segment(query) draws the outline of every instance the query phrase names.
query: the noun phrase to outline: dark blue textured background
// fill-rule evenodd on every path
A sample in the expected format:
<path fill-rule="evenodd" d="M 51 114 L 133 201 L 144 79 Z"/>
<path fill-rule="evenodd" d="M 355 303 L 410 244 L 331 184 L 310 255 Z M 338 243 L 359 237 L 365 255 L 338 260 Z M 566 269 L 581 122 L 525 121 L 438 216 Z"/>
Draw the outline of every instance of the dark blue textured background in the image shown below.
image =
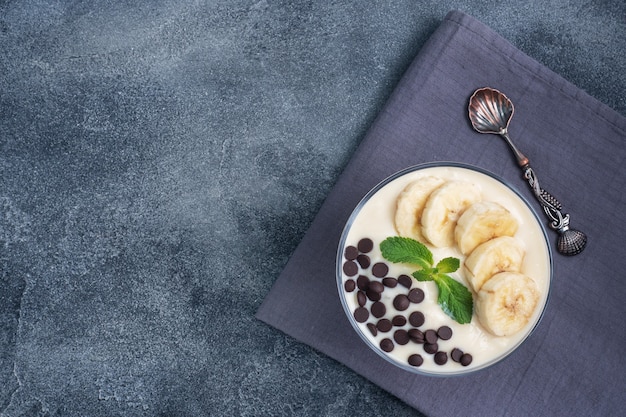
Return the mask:
<path fill-rule="evenodd" d="M 0 1 L 0 416 L 112 416 L 409 415 L 420 414 L 338 363 L 258 321 L 253 316 L 353 152 L 409 63 L 449 10 L 457 8 L 481 20 L 532 57 L 626 116 L 626 6 L 621 0 L 590 2 L 403 1 L 335 2 L 243 1 L 50 1 Z"/>

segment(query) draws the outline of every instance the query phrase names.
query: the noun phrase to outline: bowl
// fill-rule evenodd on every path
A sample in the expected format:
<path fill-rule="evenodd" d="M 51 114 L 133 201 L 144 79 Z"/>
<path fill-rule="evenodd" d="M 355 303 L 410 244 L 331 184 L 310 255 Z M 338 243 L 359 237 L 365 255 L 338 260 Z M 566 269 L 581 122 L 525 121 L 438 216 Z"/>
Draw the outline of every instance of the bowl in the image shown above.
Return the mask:
<path fill-rule="evenodd" d="M 352 212 L 343 230 L 338 248 L 336 274 L 339 296 L 348 320 L 363 342 L 389 363 L 412 373 L 435 376 L 450 376 L 465 375 L 484 369 L 504 360 L 527 340 L 539 324 L 548 301 L 552 276 L 552 254 L 545 230 L 537 214 L 525 198 L 508 183 L 489 171 L 472 165 L 450 162 L 434 162 L 409 167 L 386 178 L 367 193 Z M 460 324 L 444 311 L 438 302 L 438 287 L 434 281 L 419 281 L 411 276 L 419 268 L 414 264 L 390 262 L 382 256 L 380 243 L 389 237 L 398 236 L 394 220 L 398 197 L 409 183 L 425 177 L 434 177 L 445 183 L 451 181 L 466 181 L 478 187 L 482 200 L 496 203 L 506 208 L 520 225 L 512 237 L 525 248 L 520 273 L 534 280 L 538 294 L 538 302 L 521 330 L 509 335 L 495 335 L 492 328 L 482 323 L 477 314 L 478 294 L 468 282 L 464 262 L 472 253 L 462 254 L 457 244 L 435 248 L 428 240 L 421 239 L 433 256 L 434 264 L 447 257 L 459 258 L 460 268 L 447 275 L 464 286 L 471 292 L 474 307 L 470 323 Z M 401 298 L 403 303 L 395 304 Z"/>

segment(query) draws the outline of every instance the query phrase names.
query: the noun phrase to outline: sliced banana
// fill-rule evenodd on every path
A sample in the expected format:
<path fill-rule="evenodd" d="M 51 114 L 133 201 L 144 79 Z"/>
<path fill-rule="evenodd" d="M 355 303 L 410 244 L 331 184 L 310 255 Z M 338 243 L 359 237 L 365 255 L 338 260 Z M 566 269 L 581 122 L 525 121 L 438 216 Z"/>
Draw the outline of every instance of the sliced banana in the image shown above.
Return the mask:
<path fill-rule="evenodd" d="M 501 205 L 497 203 L 489 201 L 481 201 L 473 204 L 465 210 L 457 222 L 454 233 L 456 242 L 461 252 L 465 255 L 471 252 L 479 245 L 493 238 L 501 236 L 513 236 L 519 227 L 518 222 L 511 212 Z"/>
<path fill-rule="evenodd" d="M 495 275 L 486 282 L 478 293 L 475 303 L 475 311 L 480 322 L 487 330 L 497 336 L 509 336 L 518 332 L 528 323 L 534 312 L 539 300 L 539 292 L 535 281 L 523 274 L 516 272 L 503 272 Z"/>
<path fill-rule="evenodd" d="M 422 242 L 425 241 L 420 229 L 420 221 L 424 207 L 428 198 L 434 190 L 443 184 L 445 180 L 432 176 L 428 176 L 416 180 L 407 185 L 398 197 L 395 215 L 395 226 L 400 236 L 410 237 Z"/>
<path fill-rule="evenodd" d="M 525 251 L 520 241 L 512 237 L 506 236 L 502 236 L 490 240 L 476 247 L 463 263 L 463 269 L 466 279 L 476 293 L 478 292 L 484 284 L 494 275 L 500 272 L 520 272 L 525 252 Z"/>
<path fill-rule="evenodd" d="M 466 208 L 476 202 L 481 200 L 481 196 L 480 189 L 475 185 L 469 182 L 463 181 L 449 181 L 433 191 L 428 199 L 422 213 L 421 219 L 422 233 L 427 240 L 435 247 L 448 247 L 454 245 L 454 230 L 458 219 Z"/>

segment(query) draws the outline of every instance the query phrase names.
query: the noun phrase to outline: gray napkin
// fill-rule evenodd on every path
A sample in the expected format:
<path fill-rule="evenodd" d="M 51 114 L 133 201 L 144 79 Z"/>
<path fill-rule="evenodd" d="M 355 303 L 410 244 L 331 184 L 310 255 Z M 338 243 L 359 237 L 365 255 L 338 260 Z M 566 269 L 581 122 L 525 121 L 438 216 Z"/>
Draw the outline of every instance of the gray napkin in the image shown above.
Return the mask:
<path fill-rule="evenodd" d="M 424 413 L 431 416 L 540 415 L 561 416 L 620 415 L 626 402 L 625 381 L 626 339 L 624 325 L 626 293 L 624 243 L 626 239 L 623 216 L 625 197 L 626 119 L 516 49 L 488 27 L 461 12 L 451 11 L 416 57 L 337 182 L 302 241 L 258 311 L 257 318 L 332 357 Z M 416 375 L 397 369 L 371 352 L 352 329 L 341 307 L 335 283 L 335 256 L 342 228 L 352 210 L 369 189 L 389 175 L 408 166 L 431 161 L 458 161 L 480 166 L 506 179 L 530 201 L 535 202 L 508 148 L 498 136 L 475 133 L 467 120 L 467 102 L 474 89 L 487 86 L 501 90 L 515 103 L 515 113 L 508 132 L 529 159 L 543 187 L 557 197 L 571 216 L 571 225 L 589 234 L 589 245 L 581 255 L 568 258 L 554 252 L 554 275 L 549 304 L 539 327 L 521 348 L 501 363 L 468 377 L 437 378 Z"/>

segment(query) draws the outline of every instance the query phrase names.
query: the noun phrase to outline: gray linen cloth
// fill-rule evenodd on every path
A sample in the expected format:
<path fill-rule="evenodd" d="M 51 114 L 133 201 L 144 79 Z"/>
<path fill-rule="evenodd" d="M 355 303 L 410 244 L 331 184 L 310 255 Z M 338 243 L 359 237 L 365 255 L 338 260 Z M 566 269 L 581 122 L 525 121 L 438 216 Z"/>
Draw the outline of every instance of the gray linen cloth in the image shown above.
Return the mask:
<path fill-rule="evenodd" d="M 452 10 L 420 51 L 355 153 L 303 239 L 257 313 L 259 319 L 339 361 L 429 416 L 544 415 L 557 416 L 620 415 L 626 402 L 625 385 L 626 338 L 624 326 L 626 291 L 626 270 L 624 213 L 626 119 L 524 54 L 480 22 L 460 12 Z M 503 362 L 470 376 L 443 378 L 414 375 L 394 367 L 368 349 L 351 327 L 342 310 L 335 281 L 335 257 L 342 228 L 354 207 L 370 188 L 394 172 L 415 164 L 434 161 L 458 161 L 480 166 L 504 178 L 534 205 L 532 194 L 505 143 L 495 135 L 480 135 L 472 129 L 467 116 L 468 100 L 474 89 L 487 86 L 499 89 L 513 101 L 516 110 L 508 132 L 530 160 L 543 187 L 557 197 L 571 216 L 572 226 L 587 233 L 590 242 L 582 254 L 569 258 L 554 252 L 554 274 L 549 302 L 542 322 L 526 342 Z M 550 238 L 556 240 L 556 234 L 548 230 Z"/>

